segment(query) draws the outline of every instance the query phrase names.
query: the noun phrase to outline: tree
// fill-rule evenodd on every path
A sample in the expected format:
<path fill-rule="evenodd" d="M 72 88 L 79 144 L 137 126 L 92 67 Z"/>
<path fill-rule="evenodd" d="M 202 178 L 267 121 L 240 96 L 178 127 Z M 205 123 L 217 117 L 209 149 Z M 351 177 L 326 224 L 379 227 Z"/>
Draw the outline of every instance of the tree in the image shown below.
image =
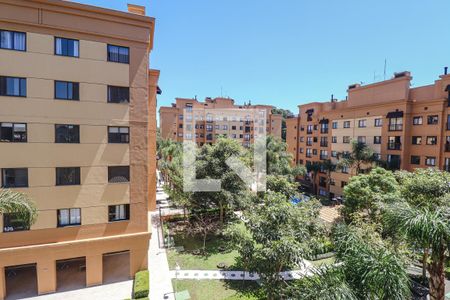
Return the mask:
<path fill-rule="evenodd" d="M 292 167 L 293 156 L 287 150 L 287 144 L 281 140 L 270 135 L 266 139 L 266 160 L 267 174 L 272 175 L 286 175 L 293 176 L 301 174 L 305 170 L 300 167 Z"/>
<path fill-rule="evenodd" d="M 418 169 L 413 173 L 409 173 L 403 172 L 399 177 L 401 184 L 402 201 L 384 206 L 384 221 L 387 227 L 391 228 L 404 236 L 406 241 L 413 247 L 417 245 L 423 248 L 423 255 L 422 259 L 423 267 L 428 269 L 430 276 L 430 298 L 436 300 L 443 300 L 445 292 L 445 276 L 444 272 L 445 258 L 445 253 L 449 250 L 450 240 L 450 174 L 441 171 L 430 169 Z M 423 277 L 425 274 L 425 269 L 423 269 Z"/>
<path fill-rule="evenodd" d="M 26 194 L 10 190 L 11 189 L 4 189 L 0 191 L 0 214 L 15 214 L 18 218 L 22 220 L 27 228 L 30 228 L 32 224 L 36 221 L 37 215 L 37 209 L 35 205 Z"/>
<path fill-rule="evenodd" d="M 331 181 L 332 179 L 330 174 L 336 170 L 336 166 L 330 159 L 326 159 L 321 162 L 321 169 L 325 171 L 327 176 L 326 175 L 327 185 L 327 189 L 328 195 L 330 192 Z"/>
<path fill-rule="evenodd" d="M 281 193 L 286 197 L 289 199 L 296 195 L 298 192 L 298 184 L 294 182 L 289 181 L 289 179 L 285 176 L 268 175 L 267 178 L 267 190 L 270 191 Z"/>
<path fill-rule="evenodd" d="M 381 204 L 397 201 L 400 196 L 400 186 L 396 180 L 395 175 L 390 171 L 380 168 L 375 168 L 370 173 L 353 176 L 345 187 L 344 190 L 345 203 L 341 209 L 341 213 L 348 224 L 356 217 L 363 217 L 372 222 L 379 222 Z"/>
<path fill-rule="evenodd" d="M 312 162 L 307 162 L 306 167 L 307 172 L 310 174 L 311 179 L 313 187 L 313 193 L 316 194 L 317 194 L 317 189 L 316 180 L 318 172 L 321 170 L 321 163 L 319 162 L 316 161 Z"/>
<path fill-rule="evenodd" d="M 311 244 L 315 236 L 323 235 L 323 227 L 318 218 L 319 206 L 317 202 L 312 201 L 294 206 L 285 196 L 279 193 L 268 192 L 262 205 L 256 206 L 245 215 L 249 221 L 245 224 L 245 229 L 229 229 L 234 233 L 232 237 L 241 258 L 246 261 L 251 271 L 259 274 L 262 286 L 268 299 L 280 299 L 287 291 L 286 287 L 288 283 L 279 276 L 279 272 L 294 269 L 302 265 L 303 258 L 312 254 L 313 250 Z M 243 226 L 239 224 L 234 226 Z"/>
<path fill-rule="evenodd" d="M 198 213 L 192 213 L 193 221 L 189 222 L 189 225 L 187 229 L 188 234 L 194 235 L 201 234 L 203 238 L 203 246 L 202 250 L 203 254 L 206 254 L 206 245 L 207 235 L 215 232 L 218 228 L 218 223 L 215 216 L 206 212 L 200 212 Z"/>
<path fill-rule="evenodd" d="M 338 164 L 341 168 L 345 166 L 346 167 L 355 169 L 356 175 L 360 174 L 362 170 L 369 169 L 373 166 L 374 163 L 378 161 L 376 156 L 373 150 L 368 146 L 364 143 L 353 140 L 352 143 L 352 150 L 350 153 L 344 152 L 339 154 L 340 159 Z"/>

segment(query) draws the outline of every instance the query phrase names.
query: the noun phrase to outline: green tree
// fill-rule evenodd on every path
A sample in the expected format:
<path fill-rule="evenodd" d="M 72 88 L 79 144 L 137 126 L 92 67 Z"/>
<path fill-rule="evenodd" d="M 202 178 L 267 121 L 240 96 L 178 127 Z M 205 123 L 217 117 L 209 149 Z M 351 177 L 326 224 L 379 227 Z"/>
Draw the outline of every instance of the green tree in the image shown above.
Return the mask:
<path fill-rule="evenodd" d="M 281 193 L 286 197 L 290 199 L 292 197 L 298 194 L 298 184 L 295 182 L 291 182 L 286 176 L 268 175 L 267 178 L 267 190 L 270 191 Z"/>
<path fill-rule="evenodd" d="M 395 175 L 390 171 L 380 168 L 375 168 L 370 173 L 353 176 L 345 187 L 344 190 L 345 203 L 341 209 L 341 213 L 346 221 L 350 222 L 356 217 L 366 217 L 373 222 L 379 222 L 381 204 L 397 201 L 400 196 L 400 186 L 397 181 Z"/>
<path fill-rule="evenodd" d="M 378 161 L 376 156 L 373 150 L 368 146 L 364 143 L 353 140 L 352 143 L 352 151 L 349 153 L 344 152 L 339 154 L 340 160 L 339 158 L 338 166 L 342 168 L 344 166 L 355 170 L 357 176 L 364 170 L 369 169 Z"/>
<path fill-rule="evenodd" d="M 37 209 L 34 203 L 26 194 L 10 190 L 11 189 L 4 189 L 0 191 L 0 214 L 9 214 L 7 213 L 15 214 L 18 218 L 22 220 L 27 228 L 30 228 L 32 224 L 36 221 L 37 215 Z"/>
<path fill-rule="evenodd" d="M 386 226 L 403 235 L 408 243 L 413 247 L 418 246 L 422 247 L 423 251 L 422 263 L 424 276 L 426 267 L 430 275 L 430 295 L 432 300 L 443 300 L 445 292 L 445 275 L 444 271 L 445 261 L 445 253 L 449 250 L 450 240 L 450 174 L 446 172 L 430 169 L 418 169 L 413 173 L 408 173 L 404 172 L 399 176 L 401 184 L 401 192 L 403 201 L 389 204 L 384 207 L 384 219 Z"/>
<path fill-rule="evenodd" d="M 279 272 L 294 269 L 302 266 L 303 258 L 312 255 L 313 251 L 312 243 L 316 236 L 323 236 L 323 228 L 318 219 L 319 204 L 314 201 L 293 206 L 283 194 L 268 192 L 265 197 L 263 205 L 256 206 L 245 215 L 249 221 L 245 224 L 245 229 L 240 228 L 241 224 L 233 225 L 238 228 L 231 228 L 233 241 L 242 259 L 246 261 L 250 271 L 257 272 L 260 276 L 262 286 L 268 299 L 281 299 L 287 292 L 287 282 L 280 278 Z"/>
<path fill-rule="evenodd" d="M 306 167 L 307 172 L 310 174 L 311 174 L 311 179 L 313 188 L 313 192 L 316 196 L 317 192 L 317 186 L 316 181 L 318 172 L 321 170 L 321 163 L 316 161 L 312 162 L 307 162 Z"/>
<path fill-rule="evenodd" d="M 337 167 L 330 159 L 327 159 L 320 162 L 321 164 L 321 169 L 325 171 L 327 180 L 327 190 L 328 194 L 330 193 L 331 179 L 332 181 L 331 174 L 331 173 L 335 171 Z"/>

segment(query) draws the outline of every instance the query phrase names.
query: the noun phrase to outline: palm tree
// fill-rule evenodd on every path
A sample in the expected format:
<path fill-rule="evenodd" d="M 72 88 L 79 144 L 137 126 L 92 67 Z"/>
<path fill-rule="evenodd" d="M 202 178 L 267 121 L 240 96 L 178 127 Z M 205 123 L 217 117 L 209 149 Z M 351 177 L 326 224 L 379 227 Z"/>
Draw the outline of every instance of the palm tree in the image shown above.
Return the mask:
<path fill-rule="evenodd" d="M 359 175 L 365 166 L 369 165 L 372 166 L 378 160 L 373 150 L 368 146 L 364 143 L 353 140 L 352 143 L 352 151 L 349 153 L 340 153 L 341 158 L 338 164 L 341 168 L 344 166 L 350 168 L 354 168 L 356 172 L 356 175 Z"/>
<path fill-rule="evenodd" d="M 321 162 L 321 169 L 325 171 L 327 176 L 327 190 L 328 194 L 330 193 L 331 177 L 331 173 L 335 171 L 336 170 L 336 166 L 331 160 L 327 159 Z"/>
<path fill-rule="evenodd" d="M 0 190 L 0 214 L 7 214 L 11 213 L 16 215 L 19 219 L 23 220 L 24 224 L 28 228 L 36 221 L 37 215 L 37 210 L 35 205 L 29 198 L 26 194 L 18 192 L 8 189 Z"/>
<path fill-rule="evenodd" d="M 311 174 L 311 179 L 313 187 L 313 192 L 316 196 L 317 192 L 316 180 L 318 172 L 321 170 L 321 163 L 316 161 L 308 163 L 306 165 L 307 172 Z"/>
<path fill-rule="evenodd" d="M 445 260 L 445 254 L 449 247 L 450 243 L 450 208 L 448 205 L 432 209 L 424 207 L 413 206 L 406 202 L 400 202 L 385 206 L 385 212 L 384 216 L 386 224 L 391 228 L 396 228 L 397 231 L 405 235 L 409 243 L 422 245 L 426 249 L 430 249 L 430 262 L 424 262 L 427 266 L 428 271 L 430 275 L 430 296 L 432 300 L 444 300 L 445 294 L 445 274 L 444 270 Z"/>

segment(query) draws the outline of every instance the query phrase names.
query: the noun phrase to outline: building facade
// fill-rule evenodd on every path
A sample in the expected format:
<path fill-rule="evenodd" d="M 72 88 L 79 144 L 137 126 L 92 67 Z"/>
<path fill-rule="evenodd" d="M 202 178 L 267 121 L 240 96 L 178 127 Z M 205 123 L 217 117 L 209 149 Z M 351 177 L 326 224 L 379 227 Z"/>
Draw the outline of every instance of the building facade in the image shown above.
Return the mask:
<path fill-rule="evenodd" d="M 147 268 L 147 257 L 149 238 L 148 210 L 155 207 L 156 90 L 159 71 L 149 70 L 149 54 L 153 46 L 154 19 L 145 15 L 145 8 L 129 4 L 129 12 L 121 12 L 59 0 L 0 0 L 0 157 L 1 187 L 24 192 L 36 203 L 38 210 L 37 221 L 29 228 L 14 214 L 0 214 L 0 300 L 20 287 L 27 292 L 42 294 L 64 289 L 63 278 L 72 267 L 76 278 L 81 276 L 84 287 L 110 282 L 116 264 L 119 260 L 127 278 L 133 277 L 136 271 Z"/>
<path fill-rule="evenodd" d="M 282 116 L 279 114 L 272 114 L 273 106 L 263 105 L 236 105 L 233 99 L 227 98 L 206 98 L 203 103 L 195 99 L 176 98 L 176 103 L 173 103 L 171 107 L 160 107 L 160 127 L 161 137 L 165 139 L 171 139 L 180 142 L 185 138 L 190 139 L 195 139 L 196 143 L 200 146 L 206 143 L 212 144 L 216 140 L 218 136 L 225 136 L 240 141 L 244 146 L 248 146 L 252 143 L 255 133 L 255 127 L 247 114 L 249 110 L 260 110 L 265 111 L 266 126 L 266 133 L 276 137 L 281 138 L 282 126 Z M 195 111 L 194 116 L 195 127 L 186 131 L 185 123 L 189 123 L 193 120 L 187 120 L 184 111 Z M 219 116 L 222 111 L 228 116 L 222 117 Z"/>
<path fill-rule="evenodd" d="M 326 103 L 317 102 L 299 105 L 299 116 L 287 120 L 287 140 L 289 152 L 293 154 L 296 164 L 304 165 L 317 161 L 329 159 L 336 163 L 340 153 L 351 151 L 351 142 L 355 140 L 366 144 L 373 149 L 380 160 L 385 161 L 389 169 L 402 169 L 411 171 L 416 168 L 433 167 L 450 171 L 450 76 L 445 68 L 445 74 L 440 76 L 433 84 L 421 87 L 411 88 L 412 75 L 408 72 L 395 73 L 392 79 L 363 86 L 356 84 L 349 86 L 347 99 L 343 101 L 332 100 Z M 354 175 L 356 171 L 343 168 L 331 173 L 331 179 L 327 178 L 326 172 L 319 172 L 315 183 L 319 195 L 329 197 L 341 196 L 350 176 Z"/>

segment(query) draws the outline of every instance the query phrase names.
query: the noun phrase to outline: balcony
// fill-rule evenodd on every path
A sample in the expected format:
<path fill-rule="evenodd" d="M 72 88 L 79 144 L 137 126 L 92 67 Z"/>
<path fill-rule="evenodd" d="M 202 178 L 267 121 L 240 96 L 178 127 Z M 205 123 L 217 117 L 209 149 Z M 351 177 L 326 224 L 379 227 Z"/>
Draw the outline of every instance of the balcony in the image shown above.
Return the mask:
<path fill-rule="evenodd" d="M 312 134 L 314 132 L 311 130 L 307 130 L 307 134 Z"/>
<path fill-rule="evenodd" d="M 389 124 L 389 131 L 402 131 L 403 129 L 403 124 Z"/>
<path fill-rule="evenodd" d="M 389 142 L 387 148 L 389 150 L 401 150 L 401 143 L 393 142 Z"/>
<path fill-rule="evenodd" d="M 320 142 L 320 147 L 328 147 L 328 142 Z"/>
<path fill-rule="evenodd" d="M 450 165 L 444 165 L 443 168 L 444 171 L 449 172 L 450 172 Z"/>
<path fill-rule="evenodd" d="M 307 146 L 312 146 L 312 142 L 308 142 L 307 140 L 306 145 Z"/>
<path fill-rule="evenodd" d="M 328 155 L 320 155 L 320 160 L 324 160 L 328 159 Z"/>
<path fill-rule="evenodd" d="M 321 128 L 320 131 L 321 134 L 327 134 L 328 132 L 328 128 Z"/>
<path fill-rule="evenodd" d="M 446 143 L 445 146 L 445 152 L 450 152 L 450 143 Z"/>

